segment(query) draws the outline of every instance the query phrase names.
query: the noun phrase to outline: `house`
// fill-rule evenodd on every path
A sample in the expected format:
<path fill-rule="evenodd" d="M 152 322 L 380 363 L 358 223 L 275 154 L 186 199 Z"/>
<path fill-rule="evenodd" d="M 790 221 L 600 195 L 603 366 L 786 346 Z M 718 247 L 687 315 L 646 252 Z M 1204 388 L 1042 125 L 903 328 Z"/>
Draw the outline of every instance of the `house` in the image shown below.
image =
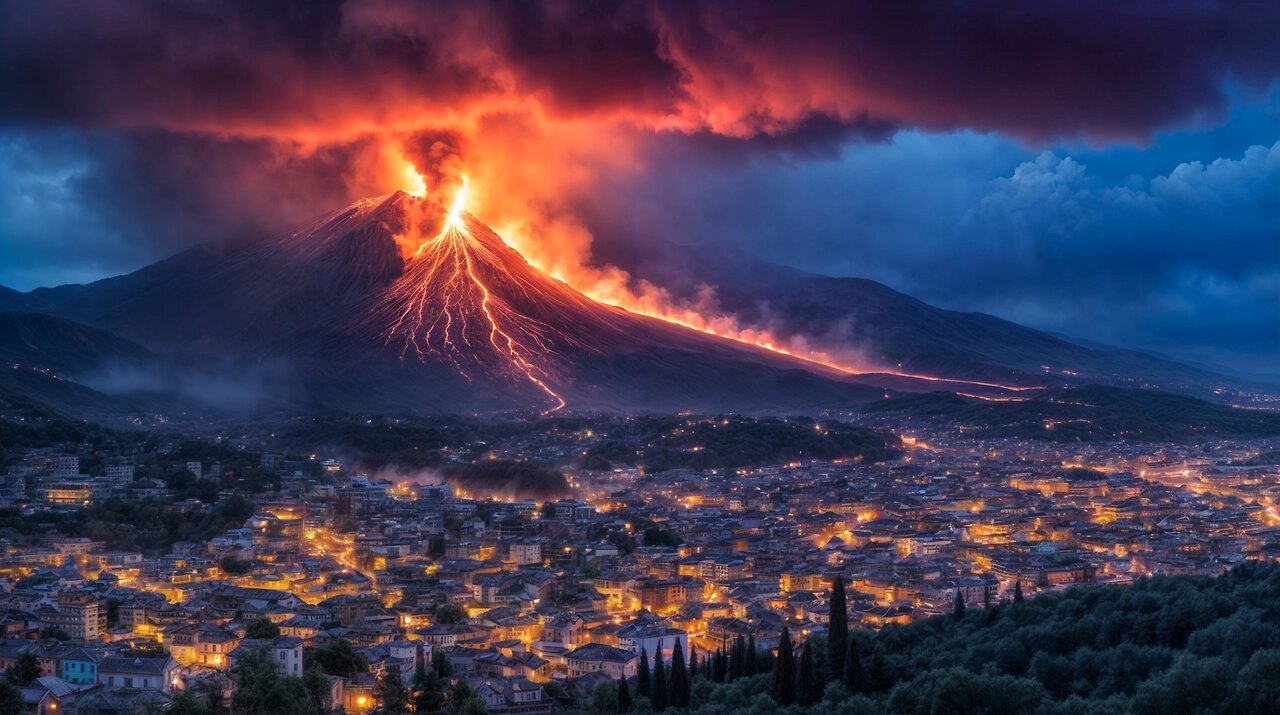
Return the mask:
<path fill-rule="evenodd" d="M 167 694 L 171 692 L 178 681 L 177 673 L 180 667 L 177 661 L 167 654 L 163 656 L 106 656 L 98 663 L 98 683 L 114 688 L 149 690 L 156 690 Z"/>
<path fill-rule="evenodd" d="M 228 655 L 228 667 L 234 668 L 238 660 L 254 651 L 263 650 L 270 661 L 275 664 L 281 675 L 301 677 L 303 673 L 303 656 L 304 642 L 299 637 L 281 635 L 273 639 L 259 639 L 245 638 Z"/>
<path fill-rule="evenodd" d="M 497 715 L 543 715 L 552 711 L 552 700 L 546 694 L 542 686 L 524 678 L 508 678 L 499 680 L 484 680 L 475 690 L 476 695 L 484 704 L 488 712 Z"/>
<path fill-rule="evenodd" d="M 623 676 L 630 677 L 636 674 L 638 663 L 638 655 L 629 651 L 603 644 L 593 643 L 578 648 L 567 654 L 565 658 L 569 671 L 569 677 L 573 678 L 597 672 L 603 672 L 613 679 Z"/>
<path fill-rule="evenodd" d="M 94 685 L 97 681 L 97 671 L 99 656 L 82 647 L 76 646 L 66 650 L 61 656 L 60 663 L 60 678 L 73 686 Z"/>

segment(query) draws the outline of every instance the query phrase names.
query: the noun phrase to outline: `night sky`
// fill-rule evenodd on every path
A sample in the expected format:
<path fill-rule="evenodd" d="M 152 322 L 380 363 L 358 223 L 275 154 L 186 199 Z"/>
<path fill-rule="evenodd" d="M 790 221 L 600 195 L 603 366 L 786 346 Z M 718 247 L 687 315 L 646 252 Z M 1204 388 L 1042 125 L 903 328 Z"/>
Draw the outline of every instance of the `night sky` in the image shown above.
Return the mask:
<path fill-rule="evenodd" d="M 589 263 L 592 241 L 724 242 L 774 261 L 818 272 L 871 278 L 942 307 L 982 311 L 1053 332 L 1261 372 L 1280 373 L 1280 4 L 1263 2 L 877 3 L 665 2 L 418 3 L 396 0 L 232 2 L 0 1 L 0 284 L 21 290 L 129 272 L 198 242 L 275 233 L 357 198 L 402 189 L 408 164 L 440 193 L 464 171 L 477 187 L 477 216 L 524 236 L 531 259 L 570 280 Z"/>

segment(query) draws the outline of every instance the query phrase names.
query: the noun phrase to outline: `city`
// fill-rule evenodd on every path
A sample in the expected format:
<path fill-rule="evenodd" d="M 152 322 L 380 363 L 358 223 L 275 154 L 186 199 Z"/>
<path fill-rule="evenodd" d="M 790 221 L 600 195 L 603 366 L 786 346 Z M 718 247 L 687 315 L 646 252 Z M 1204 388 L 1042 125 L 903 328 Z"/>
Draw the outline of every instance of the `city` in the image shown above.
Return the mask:
<path fill-rule="evenodd" d="M 1280 548 L 1278 439 L 1175 445 L 977 440 L 956 431 L 921 428 L 900 435 L 901 457 L 874 462 L 852 457 L 724 469 L 568 468 L 564 476 L 575 498 L 518 498 L 458 488 L 420 473 L 399 480 L 360 473 L 326 454 L 290 455 L 264 449 L 260 439 L 98 441 L 26 450 L 6 471 L 3 504 L 21 515 L 3 518 L 0 667 L 12 670 L 26 658 L 39 665 L 21 692 L 45 710 L 142 712 L 184 693 L 215 693 L 225 703 L 236 699 L 238 661 L 261 648 L 282 676 L 302 677 L 305 668 L 322 672 L 327 709 L 361 714 L 383 705 L 378 683 L 392 673 L 409 685 L 422 664 L 496 713 L 538 713 L 560 708 L 589 709 L 600 685 L 635 676 L 657 654 L 710 664 L 743 642 L 763 652 L 776 651 L 784 627 L 793 640 L 829 633 L 834 582 L 841 581 L 849 625 L 873 630 L 953 613 L 958 606 L 981 610 L 1084 584 L 1124 585 L 1153 574 L 1217 576 L 1245 560 L 1272 561 Z M 452 446 L 446 459 L 512 464 L 529 454 L 570 465 L 614 437 L 568 422 L 531 435 Z M 141 523 L 108 524 L 103 537 L 84 536 L 86 515 L 121 501 L 169 512 L 180 522 L 227 525 L 197 541 L 169 541 L 174 532 L 152 535 L 146 550 L 123 548 L 156 529 Z M 749 427 L 753 419 L 691 416 L 667 422 L 672 433 Z M 823 423 L 801 418 L 795 426 L 821 432 Z M 231 458 L 184 459 L 205 450 Z"/>

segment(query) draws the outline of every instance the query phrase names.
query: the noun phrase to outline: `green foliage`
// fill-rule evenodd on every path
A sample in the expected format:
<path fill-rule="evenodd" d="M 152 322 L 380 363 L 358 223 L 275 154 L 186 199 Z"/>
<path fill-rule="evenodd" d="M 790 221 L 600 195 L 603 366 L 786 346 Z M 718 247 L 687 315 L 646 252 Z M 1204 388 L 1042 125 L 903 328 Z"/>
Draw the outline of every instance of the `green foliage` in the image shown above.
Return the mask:
<path fill-rule="evenodd" d="M 433 622 L 441 624 L 459 624 L 467 621 L 467 614 L 465 610 L 462 606 L 456 604 L 448 603 L 440 606 L 436 608 L 433 614 Z"/>
<path fill-rule="evenodd" d="M 232 576 L 239 576 L 247 574 L 253 569 L 254 565 L 253 561 L 246 559 L 240 559 L 230 554 L 223 557 L 219 562 L 219 568 L 226 574 Z"/>
<path fill-rule="evenodd" d="M 6 671 L 6 678 L 12 683 L 19 686 L 25 686 L 29 685 L 42 675 L 39 661 L 35 654 L 29 651 L 21 654 L 15 659 L 15 663 Z"/>
<path fill-rule="evenodd" d="M 450 464 L 443 471 L 447 481 L 472 492 L 498 493 L 524 499 L 545 499 L 565 497 L 573 494 L 567 479 L 563 473 L 527 461 L 488 460 L 470 464 Z"/>
<path fill-rule="evenodd" d="M 791 715 L 828 713 L 909 715 L 1034 713 L 1040 715 L 1099 715 L 1118 712 L 1138 715 L 1280 713 L 1280 565 L 1248 562 L 1219 577 L 1157 577 L 1139 580 L 1131 587 L 1087 586 L 1045 595 L 1019 603 L 994 606 L 902 626 L 891 625 L 878 632 L 856 629 L 849 632 L 844 677 L 828 685 L 819 700 L 802 692 L 802 683 L 814 680 L 805 671 L 819 672 L 826 649 L 806 641 L 813 666 L 806 666 L 803 650 L 798 667 L 792 660 L 790 647 L 781 649 L 773 676 L 741 674 L 724 682 L 697 678 L 690 707 L 714 704 L 727 714 L 773 712 L 783 703 Z"/>
<path fill-rule="evenodd" d="M 325 674 L 342 677 L 349 677 L 353 674 L 367 670 L 368 666 L 367 660 L 353 648 L 347 640 L 338 640 L 335 644 L 308 648 L 304 650 L 304 660 L 307 668 L 317 668 Z"/>
<path fill-rule="evenodd" d="M 280 675 L 276 666 L 264 651 L 258 650 L 239 658 L 234 674 L 237 680 L 238 687 L 232 702 L 232 711 L 238 715 L 320 715 L 324 710 L 303 678 Z"/>
<path fill-rule="evenodd" d="M 114 499 L 73 512 L 43 512 L 27 516 L 18 511 L 0 512 L 0 530 L 11 529 L 23 536 L 32 537 L 51 529 L 73 537 L 84 537 L 105 542 L 109 549 L 158 553 L 167 553 L 176 541 L 204 542 L 228 529 L 241 526 L 254 510 L 254 505 L 243 497 L 233 496 L 220 502 L 206 512 L 190 512 L 172 509 L 170 500 L 158 499 L 130 500 Z"/>
<path fill-rule="evenodd" d="M 408 715 L 410 695 L 398 671 L 388 668 L 378 680 L 374 688 L 373 694 L 378 706 L 375 712 L 381 715 Z"/>
<path fill-rule="evenodd" d="M 710 469 L 730 469 L 804 459 L 864 459 L 869 462 L 882 461 L 897 457 L 899 444 L 894 436 L 838 421 L 816 423 L 807 417 L 773 418 L 719 417 L 704 419 L 692 419 L 681 416 L 650 416 L 633 418 L 599 426 L 598 430 L 609 434 L 613 439 L 590 447 L 580 462 L 586 468 L 607 468 L 613 465 L 642 467 L 652 472 L 675 468 Z"/>
<path fill-rule="evenodd" d="M 683 541 L 679 535 L 672 531 L 666 530 L 654 526 L 645 529 L 643 533 L 643 541 L 646 546 L 663 546 L 673 548 L 678 547 Z"/>
<path fill-rule="evenodd" d="M 444 679 L 452 676 L 454 671 L 452 664 L 442 650 L 434 649 L 432 656 L 432 668 L 440 678 Z"/>
<path fill-rule="evenodd" d="M 0 679 L 0 713 L 26 713 L 27 709 L 21 692 L 15 685 L 4 679 Z"/>
<path fill-rule="evenodd" d="M 274 639 L 280 636 L 281 631 L 278 625 L 266 617 L 259 617 L 246 623 L 246 638 L 257 639 Z"/>
<path fill-rule="evenodd" d="M 410 686 L 414 711 L 421 713 L 437 712 L 445 706 L 446 696 L 442 680 L 434 668 L 427 668 L 420 659 Z"/>
<path fill-rule="evenodd" d="M 1185 396 L 1145 389 L 1123 388 L 1099 385 L 1084 385 L 1046 390 L 1022 402 L 990 402 L 940 392 L 900 396 L 871 403 L 866 407 L 868 411 L 911 415 L 977 426 L 976 436 L 991 438 L 1025 438 L 1064 442 L 1122 439 L 1133 441 L 1180 442 L 1215 437 L 1247 439 L 1280 435 L 1280 414 L 1235 408 Z"/>
<path fill-rule="evenodd" d="M 61 641 L 69 641 L 71 638 L 69 634 L 61 628 L 50 626 L 41 630 L 40 635 L 41 638 L 49 638 Z"/>

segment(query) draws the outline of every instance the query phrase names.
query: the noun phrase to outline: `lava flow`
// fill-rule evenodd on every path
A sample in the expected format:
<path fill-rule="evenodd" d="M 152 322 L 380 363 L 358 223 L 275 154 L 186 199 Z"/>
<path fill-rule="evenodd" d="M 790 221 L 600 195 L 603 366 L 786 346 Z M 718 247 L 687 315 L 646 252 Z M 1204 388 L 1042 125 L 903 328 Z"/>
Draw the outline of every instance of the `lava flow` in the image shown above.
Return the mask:
<path fill-rule="evenodd" d="M 545 412 L 554 412 L 566 406 L 565 400 L 548 384 L 549 374 L 543 366 L 547 357 L 555 352 L 554 328 L 512 307 L 489 286 L 496 272 L 499 280 L 519 286 L 520 279 L 504 270 L 505 258 L 494 251 L 488 231 L 465 213 L 467 188 L 465 177 L 439 234 L 421 244 L 401 280 L 392 289 L 382 308 L 391 314 L 391 326 L 385 337 L 388 345 L 400 341 L 402 358 L 411 354 L 424 361 L 431 357 L 449 363 L 468 381 L 479 371 L 526 381 L 545 394 L 552 404 Z"/>
<path fill-rule="evenodd" d="M 524 384 L 545 397 L 548 413 L 562 409 L 567 402 L 558 390 L 571 376 L 564 367 L 585 354 L 605 355 L 647 344 L 653 333 L 627 316 L 629 312 L 810 365 L 816 370 L 851 375 L 879 374 L 915 380 L 975 386 L 1017 392 L 1039 388 L 914 374 L 888 370 L 867 370 L 844 364 L 821 353 L 792 351 L 762 333 L 740 334 L 682 318 L 676 311 L 653 311 L 641 306 L 590 297 L 535 268 L 493 231 L 466 212 L 469 187 L 464 177 L 438 233 L 424 240 L 415 228 L 422 222 L 408 221 L 404 233 L 396 238 L 407 254 L 404 272 L 380 299 L 371 324 L 385 344 L 399 350 L 401 358 L 448 365 L 466 380 L 493 379 Z M 431 203 L 422 199 L 408 199 L 407 210 L 412 217 Z"/>

